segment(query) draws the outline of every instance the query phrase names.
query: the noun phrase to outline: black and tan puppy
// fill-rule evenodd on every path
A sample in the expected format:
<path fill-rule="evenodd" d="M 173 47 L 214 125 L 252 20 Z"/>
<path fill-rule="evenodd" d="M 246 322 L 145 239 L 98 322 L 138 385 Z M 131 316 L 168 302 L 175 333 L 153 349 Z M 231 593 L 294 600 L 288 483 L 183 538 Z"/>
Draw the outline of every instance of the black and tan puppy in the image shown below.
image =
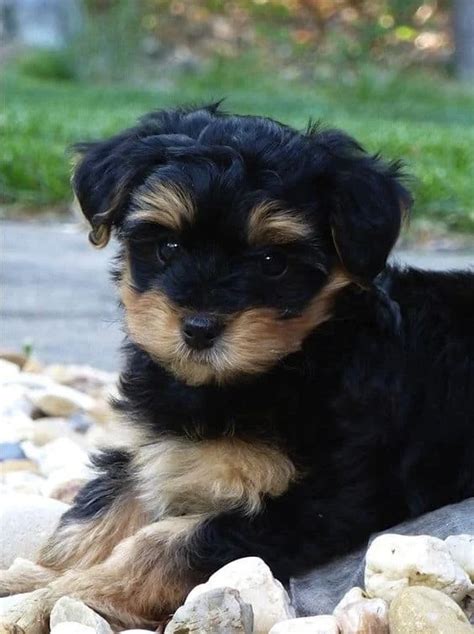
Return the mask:
<path fill-rule="evenodd" d="M 118 446 L 95 457 L 99 475 L 83 489 L 34 567 L 2 573 L 1 589 L 5 594 L 46 586 L 41 603 L 45 620 L 52 603 L 64 594 L 79 597 L 118 627 L 153 626 L 180 605 L 189 589 L 227 562 L 246 555 L 262 556 L 282 582 L 364 542 L 370 533 L 451 502 L 474 495 L 474 275 L 470 273 L 432 273 L 385 266 L 411 198 L 401 182 L 399 166 L 368 155 L 344 133 L 313 128 L 303 134 L 266 118 L 227 116 L 214 107 L 148 114 L 137 126 L 107 141 L 82 145 L 73 181 L 77 198 L 92 227 L 91 240 L 102 247 L 113 230 L 121 246 L 115 274 L 127 325 L 126 366 L 121 377 L 121 399 L 116 405 L 124 425 Z"/>

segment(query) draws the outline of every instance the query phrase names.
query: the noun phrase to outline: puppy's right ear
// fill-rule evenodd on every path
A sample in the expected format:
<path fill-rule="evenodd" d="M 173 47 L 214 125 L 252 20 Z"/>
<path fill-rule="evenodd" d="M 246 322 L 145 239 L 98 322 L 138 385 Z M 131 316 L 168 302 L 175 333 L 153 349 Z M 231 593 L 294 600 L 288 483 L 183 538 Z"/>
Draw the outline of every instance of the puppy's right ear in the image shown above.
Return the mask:
<path fill-rule="evenodd" d="M 73 189 L 83 213 L 92 227 L 88 238 L 94 246 L 103 247 L 108 243 L 113 226 L 118 224 L 122 217 L 132 190 L 142 178 L 147 168 L 146 161 L 140 160 L 137 149 L 140 140 L 136 130 L 132 129 L 102 142 L 94 142 L 79 144 L 72 148 L 77 157 L 72 180 Z"/>

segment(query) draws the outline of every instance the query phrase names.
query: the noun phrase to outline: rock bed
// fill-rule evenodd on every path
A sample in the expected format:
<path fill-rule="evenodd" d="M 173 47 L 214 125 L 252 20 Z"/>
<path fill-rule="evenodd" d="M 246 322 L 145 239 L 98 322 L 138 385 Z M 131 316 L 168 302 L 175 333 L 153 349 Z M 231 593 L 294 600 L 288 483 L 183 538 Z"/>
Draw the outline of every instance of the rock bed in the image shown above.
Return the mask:
<path fill-rule="evenodd" d="M 366 554 L 365 589 L 353 588 L 341 598 L 332 614 L 296 618 L 287 593 L 262 560 L 252 557 L 234 561 L 212 575 L 206 583 L 195 588 L 162 631 L 166 634 L 402 634 L 461 634 L 474 631 L 471 624 L 474 599 L 474 535 L 452 536 L 443 541 L 434 537 L 386 534 L 374 539 Z M 107 401 L 115 393 L 116 375 L 85 366 L 42 365 L 22 355 L 3 353 L 0 357 L 0 490 L 2 497 L 0 520 L 0 569 L 22 564 L 22 559 L 34 560 L 41 544 L 51 532 L 81 486 L 91 475 L 87 452 L 107 440 L 113 429 L 113 415 Z M 111 627 L 102 617 L 76 599 L 64 596 L 55 606 L 50 621 L 52 634 L 111 634 Z M 0 599 L 0 624 L 14 621 L 16 613 L 33 600 L 35 593 Z"/>

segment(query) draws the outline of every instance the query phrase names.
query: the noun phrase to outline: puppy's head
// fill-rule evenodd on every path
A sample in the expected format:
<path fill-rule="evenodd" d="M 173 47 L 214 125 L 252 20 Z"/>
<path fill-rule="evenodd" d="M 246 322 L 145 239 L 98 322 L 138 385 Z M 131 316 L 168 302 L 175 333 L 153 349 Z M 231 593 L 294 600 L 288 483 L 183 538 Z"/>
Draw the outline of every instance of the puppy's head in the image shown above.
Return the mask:
<path fill-rule="evenodd" d="M 130 338 L 179 378 L 190 384 L 231 381 L 240 376 L 264 372 L 288 355 L 298 350 L 309 333 L 330 317 L 333 298 L 339 289 L 353 280 L 367 285 L 382 269 L 399 232 L 403 210 L 409 206 L 410 196 L 399 182 L 397 165 L 385 165 L 376 157 L 368 156 L 353 140 L 340 132 L 311 129 L 304 135 L 266 118 L 225 116 L 214 107 L 193 110 L 176 110 L 150 114 L 137 126 L 109 140 L 79 146 L 81 156 L 72 183 L 83 211 L 92 226 L 91 241 L 101 247 L 114 229 L 122 247 L 118 279 Z"/>

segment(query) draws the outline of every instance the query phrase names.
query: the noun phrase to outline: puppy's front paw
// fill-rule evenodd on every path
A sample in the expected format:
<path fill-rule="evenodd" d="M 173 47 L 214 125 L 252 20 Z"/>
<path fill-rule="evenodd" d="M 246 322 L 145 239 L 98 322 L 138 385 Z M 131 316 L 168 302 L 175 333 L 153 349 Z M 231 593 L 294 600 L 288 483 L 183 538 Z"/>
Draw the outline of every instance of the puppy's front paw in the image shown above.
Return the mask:
<path fill-rule="evenodd" d="M 49 589 L 44 588 L 27 594 L 20 598 L 17 604 L 0 617 L 0 634 L 46 634 L 49 630 L 49 618 L 50 612 L 54 604 L 54 600 Z"/>
<path fill-rule="evenodd" d="M 53 579 L 57 577 L 58 573 L 38 565 L 26 559 L 16 558 L 8 570 L 0 570 L 0 597 L 2 597 L 29 592 L 47 586 Z"/>

